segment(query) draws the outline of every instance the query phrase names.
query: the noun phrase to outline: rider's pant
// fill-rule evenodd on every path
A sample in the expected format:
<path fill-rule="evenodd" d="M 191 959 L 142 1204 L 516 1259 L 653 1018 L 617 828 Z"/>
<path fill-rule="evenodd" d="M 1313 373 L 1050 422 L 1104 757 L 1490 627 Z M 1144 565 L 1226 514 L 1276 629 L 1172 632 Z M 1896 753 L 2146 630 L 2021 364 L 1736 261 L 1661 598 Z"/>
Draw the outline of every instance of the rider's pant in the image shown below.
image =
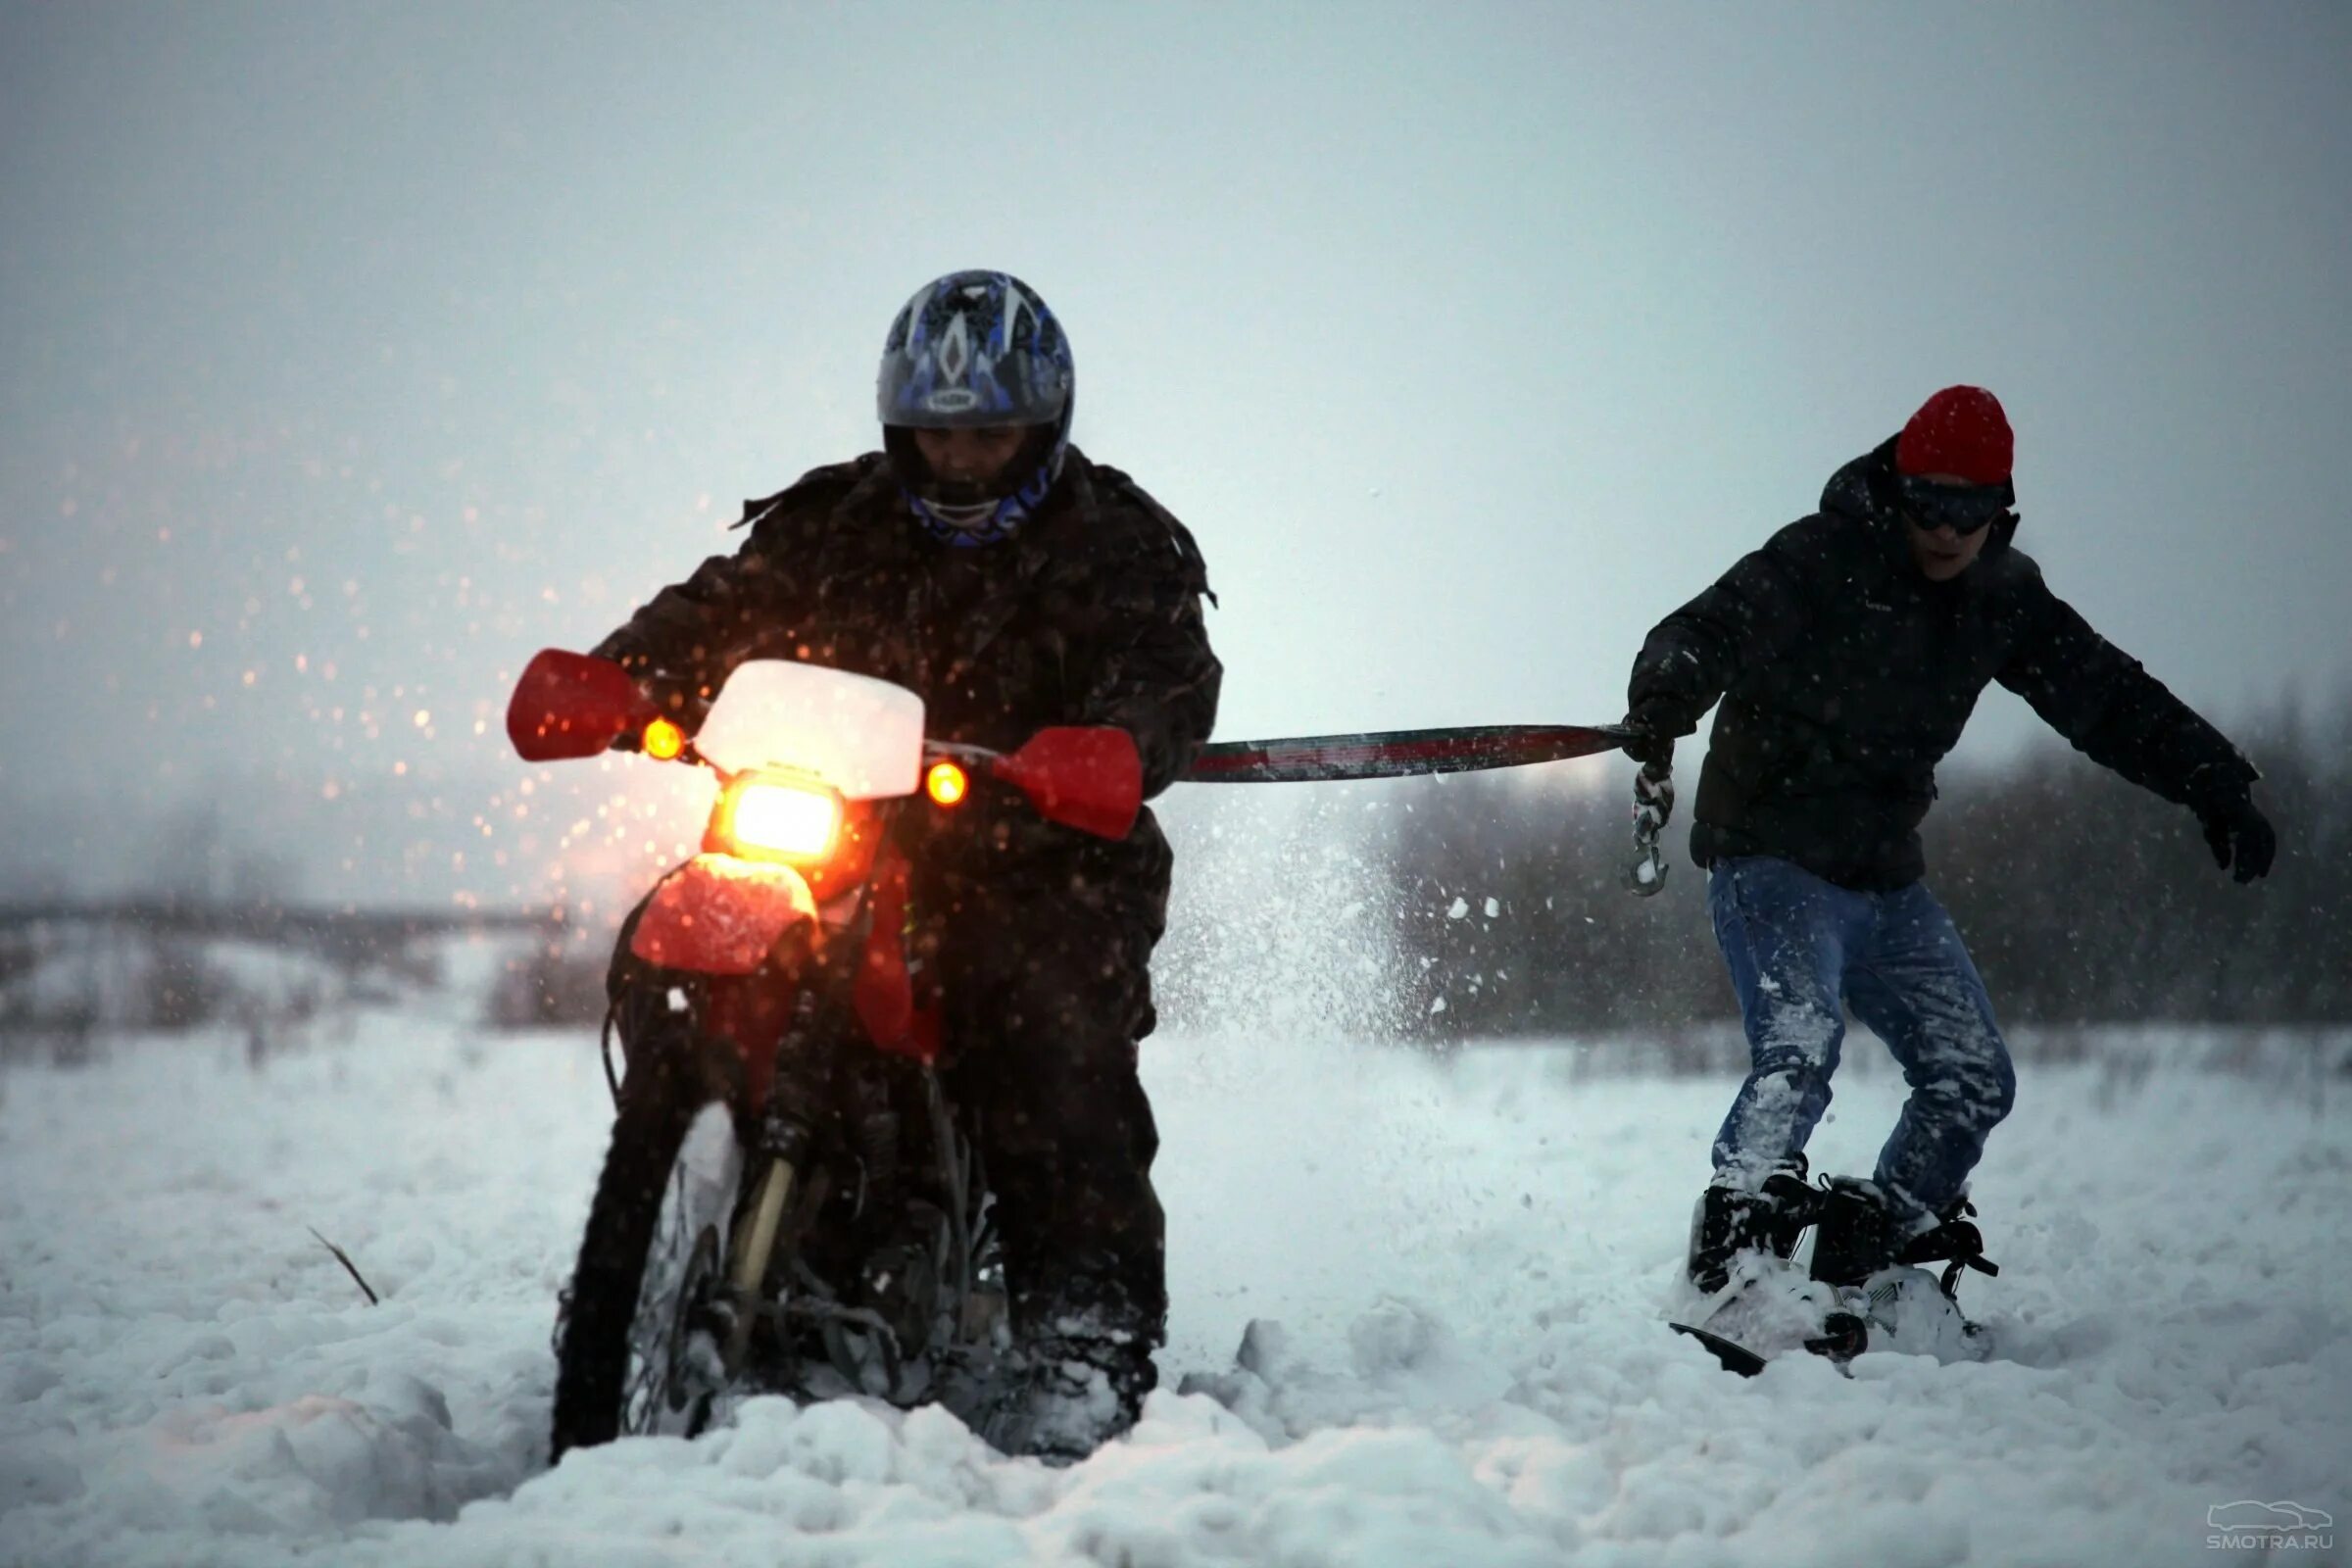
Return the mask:
<path fill-rule="evenodd" d="M 950 1087 L 978 1116 L 983 1159 L 999 1201 L 1016 1322 L 1027 1333 L 1085 1333 L 1090 1321 L 1156 1347 L 1165 1318 L 1164 1219 L 1149 1174 L 1159 1144 L 1154 1119 L 1138 1074 L 1138 1043 L 1155 1023 L 1147 964 L 1164 925 L 1166 872 L 1143 878 L 1111 874 L 1125 858 L 1078 856 L 1067 861 L 1032 862 L 988 880 L 945 878 L 935 894 L 951 900 L 943 953 L 952 1037 L 961 1042 Z"/>

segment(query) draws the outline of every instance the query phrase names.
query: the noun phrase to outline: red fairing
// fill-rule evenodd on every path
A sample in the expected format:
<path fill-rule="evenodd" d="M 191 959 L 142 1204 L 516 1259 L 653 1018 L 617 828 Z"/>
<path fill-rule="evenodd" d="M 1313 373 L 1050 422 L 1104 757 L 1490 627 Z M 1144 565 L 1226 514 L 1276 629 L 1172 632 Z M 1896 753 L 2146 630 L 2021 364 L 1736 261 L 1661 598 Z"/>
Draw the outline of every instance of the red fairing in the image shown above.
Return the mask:
<path fill-rule="evenodd" d="M 516 683 L 506 717 L 511 744 L 525 760 L 540 761 L 592 757 L 607 750 L 614 739 L 656 717 L 660 711 L 619 664 L 608 660 L 551 649 L 536 654 Z"/>
<path fill-rule="evenodd" d="M 937 1061 L 943 1045 L 939 1010 L 917 1006 L 905 953 L 908 866 L 905 858 L 894 854 L 878 868 L 869 895 L 870 932 L 854 984 L 854 1004 L 859 1019 L 878 1048 L 928 1063 Z"/>
<path fill-rule="evenodd" d="M 654 964 L 714 975 L 746 975 L 762 965 L 782 934 L 797 921 L 815 917 L 815 904 L 804 879 L 789 866 L 749 862 L 724 856 L 705 854 L 669 874 L 656 890 L 637 926 L 631 944 L 634 955 Z"/>

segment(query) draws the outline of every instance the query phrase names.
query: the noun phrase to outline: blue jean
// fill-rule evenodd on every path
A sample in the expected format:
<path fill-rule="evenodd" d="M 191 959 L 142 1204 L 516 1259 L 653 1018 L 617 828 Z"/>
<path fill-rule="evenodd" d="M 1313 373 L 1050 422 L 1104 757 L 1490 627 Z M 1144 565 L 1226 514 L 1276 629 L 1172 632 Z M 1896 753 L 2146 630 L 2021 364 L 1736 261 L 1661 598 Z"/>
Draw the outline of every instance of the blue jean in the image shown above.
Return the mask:
<path fill-rule="evenodd" d="M 1801 1151 L 1827 1107 L 1844 1031 L 1843 1004 L 1887 1044 L 1911 1091 L 1895 1127 L 1880 1152 L 1874 1177 L 1903 1226 L 1920 1229 L 1960 1196 L 1991 1131 L 2015 1102 L 2015 1072 L 1981 977 L 1948 915 L 1922 881 L 1890 893 L 1856 892 L 1832 884 L 1782 858 L 1753 857 L 1717 860 L 1709 878 L 1712 922 L 1740 1004 L 1752 1066 L 1712 1147 L 1718 1181 L 1753 1189 L 1787 1156 Z"/>

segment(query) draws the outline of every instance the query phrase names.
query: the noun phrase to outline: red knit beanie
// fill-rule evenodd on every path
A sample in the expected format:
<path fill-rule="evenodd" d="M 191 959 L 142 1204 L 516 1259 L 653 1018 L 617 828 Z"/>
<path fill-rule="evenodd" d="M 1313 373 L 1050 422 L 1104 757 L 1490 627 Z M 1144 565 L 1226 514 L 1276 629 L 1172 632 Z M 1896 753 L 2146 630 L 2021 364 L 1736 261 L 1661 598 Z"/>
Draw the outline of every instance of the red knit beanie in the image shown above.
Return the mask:
<path fill-rule="evenodd" d="M 1977 386 L 1955 385 L 1936 392 L 1914 414 L 1901 432 L 1895 453 L 1897 469 L 1904 474 L 1951 474 L 1977 485 L 1996 484 L 2011 478 L 2014 450 L 2013 432 L 2001 405 L 1991 392 Z"/>

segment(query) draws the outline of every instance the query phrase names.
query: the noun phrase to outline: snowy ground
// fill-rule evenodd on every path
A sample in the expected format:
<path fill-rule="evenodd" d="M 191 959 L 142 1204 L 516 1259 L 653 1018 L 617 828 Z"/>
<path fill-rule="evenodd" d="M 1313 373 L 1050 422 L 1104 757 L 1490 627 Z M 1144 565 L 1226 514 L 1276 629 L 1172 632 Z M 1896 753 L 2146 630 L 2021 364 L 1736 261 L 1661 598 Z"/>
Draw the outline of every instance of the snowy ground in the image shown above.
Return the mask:
<path fill-rule="evenodd" d="M 85 1071 L 16 1070 L 0 1090 L 0 1564 L 1396 1564 L 2212 1563 L 2210 1506 L 2282 1499 L 2342 1517 L 2352 1504 L 2351 1095 L 2192 1072 L 2127 1082 L 2090 1064 L 2032 1069 L 1978 1189 L 2001 1278 L 1965 1287 L 2002 1350 L 1984 1366 L 1866 1355 L 1849 1378 L 1802 1356 L 1742 1384 L 1662 1327 L 1689 1206 L 1729 1083 L 1573 1079 L 1564 1051 L 1490 1050 L 1446 1065 L 1376 1049 L 1158 1037 L 1147 1053 L 1162 1122 L 1175 1314 L 1162 1390 L 1133 1436 L 1064 1473 L 997 1458 L 947 1415 L 755 1400 L 736 1427 L 694 1442 L 632 1441 L 544 1468 L 553 1300 L 569 1262 L 607 1123 L 606 1092 L 589 1046 L 574 1036 L 488 1037 L 420 1010 L 362 1015 L 352 1036 L 248 1069 L 240 1040 L 124 1043 Z M 1864 1167 L 1893 1111 L 1895 1084 L 1853 1072 L 1813 1151 L 1826 1168 Z M 343 1244 L 384 1298 L 370 1307 L 306 1227 Z M 1227 1402 L 1169 1392 L 1186 1373 L 1217 1374 Z M 1234 1370 L 1250 1320 L 1284 1324 L 1252 1336 L 1251 1372 Z M 2293 1560 L 2343 1560 L 2334 1533 Z"/>

